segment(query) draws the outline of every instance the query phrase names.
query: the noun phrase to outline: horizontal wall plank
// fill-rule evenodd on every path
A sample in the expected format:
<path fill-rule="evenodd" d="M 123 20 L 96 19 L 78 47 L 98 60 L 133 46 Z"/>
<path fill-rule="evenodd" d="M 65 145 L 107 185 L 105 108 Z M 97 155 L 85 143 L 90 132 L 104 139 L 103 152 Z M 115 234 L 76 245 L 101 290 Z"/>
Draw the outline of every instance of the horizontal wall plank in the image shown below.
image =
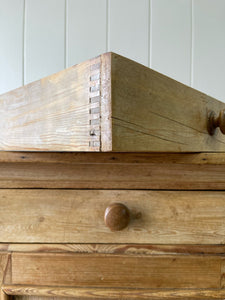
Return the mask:
<path fill-rule="evenodd" d="M 225 290 L 213 289 L 168 289 L 164 290 L 160 289 L 134 289 L 100 288 L 87 288 L 56 287 L 26 286 L 16 286 L 4 285 L 3 288 L 6 293 L 10 295 L 14 295 L 16 300 L 26 300 L 33 299 L 37 300 L 58 299 L 55 297 L 59 297 L 64 300 L 65 299 L 61 297 L 76 297 L 76 299 L 134 299 L 149 299 L 154 300 L 171 299 L 175 300 L 180 299 L 184 300 L 185 299 L 195 300 L 200 299 L 209 299 L 207 300 L 217 299 L 222 300 L 225 296 Z M 46 299 L 42 297 L 47 297 Z"/>
<path fill-rule="evenodd" d="M 128 191 L 112 190 L 107 191 L 99 190 L 25 190 L 1 189 L 0 196 L 1 243 L 100 243 L 116 243 L 132 243 L 155 244 L 225 244 L 225 192 L 181 191 L 138 191 L 132 190 Z M 124 203 L 130 211 L 131 220 L 127 228 L 118 232 L 111 232 L 104 223 L 104 211 L 113 202 Z"/>
<path fill-rule="evenodd" d="M 62 254 L 24 254 L 14 253 L 12 256 L 12 284 L 35 285 L 71 286 L 102 287 L 147 288 L 220 288 L 220 257 L 178 256 L 176 258 L 168 256 L 160 257 L 151 257 L 139 256 L 129 257 L 95 254 L 96 255 Z"/>
<path fill-rule="evenodd" d="M 8 152 L 0 152 L 0 188 L 59 188 L 124 189 L 149 189 L 202 190 L 225 190 L 225 154 L 205 153 L 174 154 L 168 153 L 161 154 L 159 153 L 48 153 Z"/>

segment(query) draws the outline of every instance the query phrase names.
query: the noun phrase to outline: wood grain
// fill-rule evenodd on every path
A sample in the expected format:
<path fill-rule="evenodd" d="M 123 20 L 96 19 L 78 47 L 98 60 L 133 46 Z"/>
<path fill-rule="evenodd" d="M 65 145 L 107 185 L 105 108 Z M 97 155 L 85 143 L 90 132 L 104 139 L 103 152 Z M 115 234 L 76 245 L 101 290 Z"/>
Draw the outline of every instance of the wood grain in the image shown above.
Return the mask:
<path fill-rule="evenodd" d="M 99 82 L 95 83 L 96 90 L 92 91 L 91 80 L 92 75 L 97 73 L 100 74 L 100 57 L 75 66 L 32 83 L 0 96 L 0 109 L 2 118 L 0 124 L 0 150 L 10 150 L 17 151 L 21 150 L 32 151 L 99 151 L 99 134 L 94 135 L 90 135 L 91 126 L 90 122 L 94 117 L 99 119 L 99 115 L 91 111 L 98 108 L 99 104 L 91 102 L 92 97 L 100 96 Z M 96 132 L 100 128 L 98 123 L 97 127 Z"/>
<path fill-rule="evenodd" d="M 13 151 L 94 151 L 133 152 L 225 152 L 225 138 L 218 129 L 212 137 L 207 131 L 208 111 L 213 110 L 218 114 L 220 110 L 225 109 L 225 104 L 135 62 L 113 53 L 106 53 L 80 64 L 0 96 L 0 110 L 3 116 L 0 125 L 0 150 Z"/>
<path fill-rule="evenodd" d="M 149 257 L 141 256 L 127 256 L 99 254 L 92 255 L 86 254 L 44 254 L 12 253 L 12 284 L 31 285 L 70 286 L 102 287 L 145 288 L 220 288 L 220 257 L 211 256 L 207 257 L 193 256 L 159 256 Z"/>
<path fill-rule="evenodd" d="M 78 152 L 20 152 L 0 151 L 0 163 L 22 163 L 26 162 L 33 163 L 44 163 L 79 164 L 105 164 L 103 163 L 112 164 L 130 164 L 134 165 L 139 164 L 164 164 L 201 165 L 225 165 L 225 153 L 155 153 L 147 153 L 143 152 L 135 153 L 130 152 L 124 153 L 117 152 L 113 153 L 100 153 Z"/>
<path fill-rule="evenodd" d="M 225 146 L 225 138 L 218 129 L 213 137 L 208 135 L 207 128 L 207 116 L 209 110 L 214 110 L 218 114 L 220 110 L 225 108 L 225 104 L 165 76 L 159 73 L 116 54 L 112 53 L 112 136 L 113 138 L 112 151 L 121 151 L 182 152 L 224 152 Z"/>
<path fill-rule="evenodd" d="M 16 243 L 8 244 L 4 243 L 0 243 L 0 251 L 5 252 L 12 252 L 49 253 L 97 253 L 108 254 L 131 255 L 196 255 L 224 255 L 225 251 L 225 245 L 197 245 L 167 244 L 117 244 L 113 243 L 107 244 L 90 244 L 86 243 L 80 244 L 53 244 L 55 243 L 47 244 L 37 244 L 33 243 L 31 244 L 21 243 L 23 244 Z"/>
<path fill-rule="evenodd" d="M 112 99 L 111 90 L 111 54 L 109 53 L 104 54 L 106 55 L 101 55 L 101 109 L 101 151 L 105 152 L 113 150 L 112 149 L 112 107 L 111 103 Z"/>
<path fill-rule="evenodd" d="M 9 256 L 8 255 L 7 253 L 1 252 L 0 253 L 0 289 L 1 291 L 1 287 L 5 273 L 8 261 Z M 5 295 L 1 295 L 2 298 Z"/>
<path fill-rule="evenodd" d="M 224 289 L 225 289 L 225 261 L 224 256 L 221 262 L 221 288 Z"/>
<path fill-rule="evenodd" d="M 164 244 L 224 244 L 225 228 L 225 192 L 183 191 L 137 191 L 133 190 L 127 191 L 113 190 L 109 191 L 99 190 L 40 190 L 36 189 L 25 190 L 1 189 L 0 196 L 1 243 L 100 243 L 121 243 Z M 127 228 L 119 232 L 112 232 L 104 225 L 104 212 L 106 207 L 113 202 L 124 203 L 130 210 L 131 220 Z"/>
<path fill-rule="evenodd" d="M 4 292 L 2 288 L 0 288 L 0 300 L 9 300 L 11 297 Z"/>
<path fill-rule="evenodd" d="M 187 153 L 183 154 L 169 153 L 80 153 L 66 153 L 10 152 L 0 152 L 0 188 L 72 188 L 101 189 L 164 189 L 187 190 L 225 190 L 225 153 Z"/>
<path fill-rule="evenodd" d="M 210 300 L 214 299 L 218 299 L 222 300 L 225 296 L 225 290 L 221 289 L 165 289 L 167 290 L 159 289 L 132 289 L 102 288 L 87 288 L 54 287 L 28 286 L 7 286 L 9 285 L 3 287 L 4 291 L 11 295 L 16 295 L 15 298 L 17 300 L 42 300 L 53 299 L 57 300 L 66 298 L 83 299 L 125 299 L 149 299 L 153 300 L 170 299 L 176 300 L 177 299 L 189 299 L 193 300 L 198 299 L 206 299 Z"/>

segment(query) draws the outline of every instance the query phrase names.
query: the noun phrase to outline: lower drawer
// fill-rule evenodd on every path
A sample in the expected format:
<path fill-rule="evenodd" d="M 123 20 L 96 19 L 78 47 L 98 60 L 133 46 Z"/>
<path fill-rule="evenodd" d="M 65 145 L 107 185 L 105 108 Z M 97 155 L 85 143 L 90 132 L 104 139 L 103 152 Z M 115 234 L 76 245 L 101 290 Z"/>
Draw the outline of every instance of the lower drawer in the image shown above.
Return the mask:
<path fill-rule="evenodd" d="M 221 288 L 221 257 L 217 256 L 199 256 L 191 255 L 187 256 L 181 255 L 172 256 L 166 255 L 152 256 L 146 255 L 125 255 L 95 254 L 33 253 L 13 253 L 10 259 L 10 266 L 5 274 L 4 285 L 45 286 L 83 287 L 128 288 L 194 288 L 217 289 Z"/>
<path fill-rule="evenodd" d="M 162 244 L 220 244 L 225 242 L 225 192 L 181 191 L 140 191 L 132 190 L 126 191 L 110 190 L 16 190 L 1 189 L 0 194 L 0 243 L 7 243 L 123 243 Z M 128 226 L 120 231 L 111 231 L 104 222 L 105 209 L 112 203 L 123 203 L 129 211 L 130 219 Z"/>
<path fill-rule="evenodd" d="M 15 252 L 8 254 L 8 260 L 4 259 L 7 254 L 0 253 L 0 258 L 1 262 L 5 261 L 4 266 L 4 274 L 0 275 L 3 279 L 1 287 L 1 300 L 11 300 L 7 295 L 17 296 L 13 299 L 20 300 L 25 299 L 29 300 L 46 299 L 40 297 L 47 296 L 51 300 L 57 299 L 65 300 L 67 296 L 76 299 L 172 299 L 224 299 L 225 295 L 224 268 L 225 264 L 223 255 L 184 255 L 180 254 L 174 255 L 145 255 L 123 254 L 117 255 L 107 254 L 49 253 L 22 253 Z M 24 296 L 31 296 L 31 298 L 24 298 Z"/>

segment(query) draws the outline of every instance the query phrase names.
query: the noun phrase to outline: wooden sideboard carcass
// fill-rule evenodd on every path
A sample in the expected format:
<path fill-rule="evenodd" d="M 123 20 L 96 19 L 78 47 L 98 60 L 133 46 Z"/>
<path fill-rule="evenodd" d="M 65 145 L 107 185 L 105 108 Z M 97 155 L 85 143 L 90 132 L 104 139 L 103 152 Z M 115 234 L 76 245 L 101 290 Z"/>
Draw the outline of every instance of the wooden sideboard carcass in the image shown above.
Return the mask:
<path fill-rule="evenodd" d="M 0 96 L 0 270 L 1 300 L 6 300 L 12 297 L 16 300 L 77 299 L 225 299 L 225 112 L 225 104 L 141 65 L 113 53 L 106 53 L 98 57 Z"/>

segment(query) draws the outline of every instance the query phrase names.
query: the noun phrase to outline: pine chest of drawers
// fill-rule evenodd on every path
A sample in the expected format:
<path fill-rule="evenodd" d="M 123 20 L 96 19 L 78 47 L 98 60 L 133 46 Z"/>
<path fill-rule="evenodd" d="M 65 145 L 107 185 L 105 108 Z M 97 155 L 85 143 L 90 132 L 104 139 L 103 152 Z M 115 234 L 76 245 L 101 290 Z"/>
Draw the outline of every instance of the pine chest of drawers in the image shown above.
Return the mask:
<path fill-rule="evenodd" d="M 0 96 L 0 109 L 2 117 L 0 124 L 0 220 L 0 268 L 1 300 L 13 297 L 17 300 L 50 298 L 97 299 L 225 299 L 225 135 L 224 104 L 145 67 L 113 53 L 107 53 L 81 64 Z"/>

